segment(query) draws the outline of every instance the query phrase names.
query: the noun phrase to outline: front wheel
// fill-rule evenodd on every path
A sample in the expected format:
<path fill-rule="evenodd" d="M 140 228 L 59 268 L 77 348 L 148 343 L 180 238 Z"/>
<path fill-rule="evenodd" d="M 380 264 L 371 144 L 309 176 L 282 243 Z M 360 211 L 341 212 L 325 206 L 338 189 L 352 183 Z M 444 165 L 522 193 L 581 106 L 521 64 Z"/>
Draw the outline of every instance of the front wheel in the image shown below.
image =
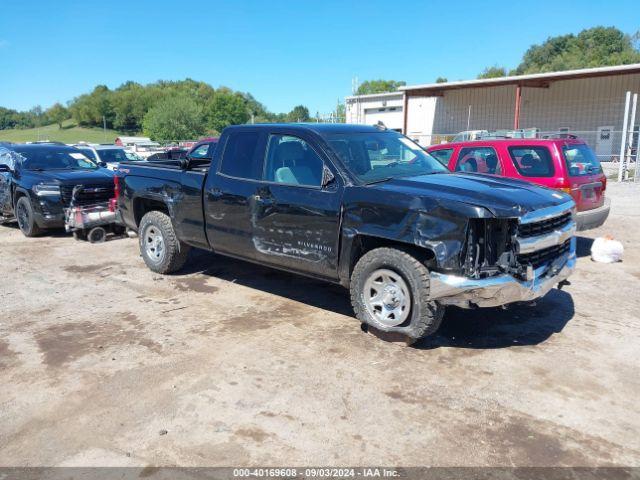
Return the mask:
<path fill-rule="evenodd" d="M 429 297 L 429 270 L 412 255 L 397 249 L 384 247 L 372 250 L 363 255 L 357 263 L 352 274 L 350 287 L 352 304 L 357 317 L 362 322 L 384 332 L 397 332 L 413 339 L 421 338 L 435 333 L 441 324 L 445 308 L 434 301 L 426 301 Z"/>
<path fill-rule="evenodd" d="M 18 199 L 15 209 L 15 212 L 19 227 L 22 233 L 27 237 L 34 237 L 41 233 L 41 229 L 36 223 L 33 209 L 29 197 L 23 196 Z"/>
<path fill-rule="evenodd" d="M 189 246 L 179 241 L 175 233 L 170 217 L 163 213 L 158 211 L 153 211 L 144 215 L 139 226 L 139 242 L 141 254 L 148 268 L 157 273 L 165 274 L 174 272 L 182 268 L 187 259 L 190 248 Z"/>

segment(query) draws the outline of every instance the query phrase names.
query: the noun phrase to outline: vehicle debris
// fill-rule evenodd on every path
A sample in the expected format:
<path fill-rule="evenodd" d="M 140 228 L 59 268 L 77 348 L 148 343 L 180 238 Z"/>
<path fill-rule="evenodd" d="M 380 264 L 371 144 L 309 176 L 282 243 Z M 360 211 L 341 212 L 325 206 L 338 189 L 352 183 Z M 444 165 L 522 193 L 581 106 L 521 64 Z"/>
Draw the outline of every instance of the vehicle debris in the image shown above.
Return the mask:
<path fill-rule="evenodd" d="M 621 261 L 623 256 L 624 248 L 621 242 L 616 240 L 612 236 L 608 235 L 604 237 L 599 237 L 594 240 L 591 249 L 591 257 L 593 261 L 601 263 L 615 263 Z"/>

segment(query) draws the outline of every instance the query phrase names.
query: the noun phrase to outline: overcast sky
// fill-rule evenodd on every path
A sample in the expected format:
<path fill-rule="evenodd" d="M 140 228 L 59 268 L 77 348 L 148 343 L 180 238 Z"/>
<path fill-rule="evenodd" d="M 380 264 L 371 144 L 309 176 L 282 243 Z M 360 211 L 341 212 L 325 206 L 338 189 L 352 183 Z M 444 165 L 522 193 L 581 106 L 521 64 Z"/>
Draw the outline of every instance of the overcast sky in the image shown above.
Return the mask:
<path fill-rule="evenodd" d="M 576 32 L 596 25 L 615 26 L 630 34 L 639 29 L 640 10 L 637 1 L 545 1 L 528 2 L 458 1 L 340 1 L 336 0 L 304 1 L 172 1 L 164 0 L 140 1 L 0 0 L 0 106 L 25 110 L 37 104 L 47 107 L 56 101 L 65 102 L 101 83 L 113 88 L 130 79 L 144 84 L 160 79 L 178 80 L 186 77 L 249 92 L 274 112 L 288 111 L 297 104 L 307 105 L 312 114 L 329 112 L 338 101 L 351 93 L 352 78 L 405 80 L 410 84 L 431 82 L 440 75 L 452 80 L 475 78 L 484 67 L 495 64 L 515 67 L 528 46 L 555 35 Z"/>

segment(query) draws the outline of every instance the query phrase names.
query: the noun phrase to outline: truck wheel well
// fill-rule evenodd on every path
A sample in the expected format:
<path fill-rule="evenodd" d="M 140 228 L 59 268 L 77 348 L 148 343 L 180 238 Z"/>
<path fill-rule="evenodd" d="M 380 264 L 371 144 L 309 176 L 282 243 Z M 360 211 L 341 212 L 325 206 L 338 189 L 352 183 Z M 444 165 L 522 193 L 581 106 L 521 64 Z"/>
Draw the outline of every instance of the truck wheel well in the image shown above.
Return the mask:
<path fill-rule="evenodd" d="M 18 190 L 16 190 L 14 194 L 13 201 L 13 206 L 15 209 L 15 206 L 20 198 L 27 195 L 24 191 Z"/>
<path fill-rule="evenodd" d="M 134 200 L 134 206 L 133 204 L 134 213 L 134 217 L 136 226 L 138 226 L 143 216 L 147 213 L 151 211 L 159 211 L 169 215 L 169 210 L 166 204 L 161 201 L 144 198 L 139 198 Z"/>
<path fill-rule="evenodd" d="M 362 256 L 371 250 L 382 247 L 395 248 L 411 255 L 430 269 L 435 266 L 435 254 L 432 250 L 414 245 L 388 239 L 363 235 L 357 235 L 354 239 L 351 251 L 351 255 L 349 273 L 350 277 L 356 264 Z"/>

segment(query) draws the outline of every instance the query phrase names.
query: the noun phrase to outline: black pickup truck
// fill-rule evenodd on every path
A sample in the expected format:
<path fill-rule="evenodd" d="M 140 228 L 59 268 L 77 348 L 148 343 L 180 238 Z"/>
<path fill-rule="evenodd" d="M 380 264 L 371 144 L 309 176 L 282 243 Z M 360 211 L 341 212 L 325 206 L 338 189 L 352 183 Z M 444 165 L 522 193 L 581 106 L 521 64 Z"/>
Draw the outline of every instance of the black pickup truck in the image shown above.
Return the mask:
<path fill-rule="evenodd" d="M 129 227 L 138 231 L 141 253 L 150 270 L 165 274 L 182 268 L 191 246 L 340 284 L 350 289 L 353 307 L 359 320 L 380 330 L 399 333 L 415 339 L 436 332 L 447 304 L 470 308 L 499 306 L 515 302 L 528 302 L 542 296 L 569 276 L 575 265 L 575 206 L 570 196 L 524 182 L 489 175 L 452 173 L 417 145 L 399 133 L 377 127 L 330 124 L 237 125 L 224 130 L 213 157 L 145 164 L 122 164 L 118 173 L 118 216 Z"/>

